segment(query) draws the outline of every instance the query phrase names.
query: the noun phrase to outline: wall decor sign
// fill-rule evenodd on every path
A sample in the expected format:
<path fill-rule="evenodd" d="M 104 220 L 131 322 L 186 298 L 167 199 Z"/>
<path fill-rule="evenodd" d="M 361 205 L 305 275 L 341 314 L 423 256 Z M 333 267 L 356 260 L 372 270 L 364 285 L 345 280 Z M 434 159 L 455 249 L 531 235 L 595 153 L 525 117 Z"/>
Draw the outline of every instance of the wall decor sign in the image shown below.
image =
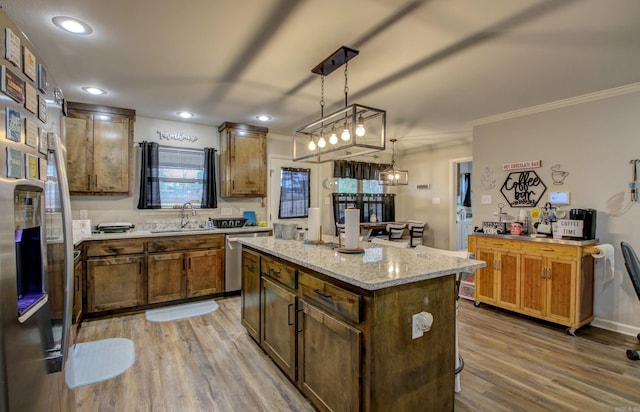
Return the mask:
<path fill-rule="evenodd" d="M 11 108 L 7 107 L 6 110 L 6 139 L 14 141 L 19 143 L 21 140 L 21 131 L 22 125 L 20 112 L 17 111 Z"/>
<path fill-rule="evenodd" d="M 42 92 L 46 94 L 47 92 L 47 73 L 46 69 L 42 64 L 38 64 L 37 66 L 38 70 L 38 89 L 42 91 Z"/>
<path fill-rule="evenodd" d="M 39 179 L 43 181 L 45 181 L 47 177 L 47 168 L 48 164 L 47 159 L 43 158 L 39 158 Z"/>
<path fill-rule="evenodd" d="M 485 168 L 481 176 L 481 182 L 485 190 L 489 190 L 495 188 L 496 182 L 496 180 L 493 175 L 494 172 L 489 167 L 485 167 Z"/>
<path fill-rule="evenodd" d="M 24 99 L 24 88 L 25 82 L 17 75 L 5 66 L 3 65 L 1 68 L 1 80 L 0 89 L 14 100 L 19 103 L 23 103 Z"/>
<path fill-rule="evenodd" d="M 541 167 L 541 160 L 534 160 L 532 161 L 526 161 L 518 162 L 503 164 L 503 169 L 504 171 L 521 169 L 528 169 L 537 168 Z"/>
<path fill-rule="evenodd" d="M 35 114 L 37 113 L 38 99 L 37 92 L 35 88 L 28 83 L 25 83 L 25 108 L 29 111 Z"/>
<path fill-rule="evenodd" d="M 38 118 L 44 123 L 48 122 L 47 121 L 47 104 L 46 100 L 43 95 L 42 97 L 40 94 L 38 101 L 39 99 L 38 106 Z"/>
<path fill-rule="evenodd" d="M 23 177 L 23 157 L 22 152 L 16 149 L 10 147 L 6 147 L 7 177 L 12 178 L 18 178 L 18 179 Z"/>
<path fill-rule="evenodd" d="M 526 170 L 526 171 L 512 172 L 508 175 L 500 191 L 511 207 L 535 207 L 546 191 L 546 186 L 534 170 Z"/>
<path fill-rule="evenodd" d="M 48 135 L 46 131 L 42 128 L 39 128 L 39 140 L 38 151 L 43 154 L 47 154 L 48 146 Z"/>
<path fill-rule="evenodd" d="M 5 59 L 9 61 L 15 65 L 20 68 L 21 58 L 20 37 L 15 34 L 10 28 L 5 28 Z"/>
<path fill-rule="evenodd" d="M 25 46 L 23 46 L 23 71 L 26 76 L 30 79 L 36 81 L 36 59 L 34 54 Z"/>
<path fill-rule="evenodd" d="M 25 163 L 26 169 L 25 171 L 27 179 L 36 180 L 39 178 L 39 172 L 38 157 L 28 153 L 25 153 Z"/>
<path fill-rule="evenodd" d="M 29 146 L 34 148 L 38 147 L 38 128 L 36 124 L 32 121 L 28 119 L 25 119 L 25 144 Z"/>
<path fill-rule="evenodd" d="M 555 185 L 563 185 L 564 183 L 565 178 L 569 175 L 569 172 L 562 170 L 561 169 L 561 165 L 559 164 L 555 164 L 555 165 L 551 167 L 551 174 L 554 186 Z"/>
<path fill-rule="evenodd" d="M 187 135 L 180 131 L 174 134 L 172 134 L 164 130 L 158 130 L 157 133 L 158 134 L 160 139 L 172 140 L 179 141 L 187 141 L 194 142 L 198 140 L 198 137 L 194 135 Z"/>

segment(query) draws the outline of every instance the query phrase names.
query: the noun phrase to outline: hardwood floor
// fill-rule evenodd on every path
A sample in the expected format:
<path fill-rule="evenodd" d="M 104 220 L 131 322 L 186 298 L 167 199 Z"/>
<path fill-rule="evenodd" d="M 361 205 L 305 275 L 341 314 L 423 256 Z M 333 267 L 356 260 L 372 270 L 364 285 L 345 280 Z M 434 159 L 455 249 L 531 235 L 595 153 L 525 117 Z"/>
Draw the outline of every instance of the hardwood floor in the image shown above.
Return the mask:
<path fill-rule="evenodd" d="M 133 340 L 136 348 L 136 361 L 130 369 L 114 379 L 76 389 L 75 394 L 79 411 L 314 411 L 312 407 L 251 339 L 240 324 L 240 298 L 217 299 L 221 308 L 210 314 L 179 321 L 160 323 L 146 322 L 144 313 L 83 322 L 77 338 L 79 342 L 115 337 L 125 337 Z M 469 301 L 461 300 L 459 316 L 460 347 L 465 364 L 461 377 L 462 390 L 455 398 L 455 411 L 640 411 L 640 362 L 629 361 L 624 354 L 627 348 L 640 348 L 640 343 L 633 337 L 621 335 L 588 326 L 578 331 L 575 337 L 566 334 L 564 328 L 521 317 L 484 306 L 477 308 Z"/>

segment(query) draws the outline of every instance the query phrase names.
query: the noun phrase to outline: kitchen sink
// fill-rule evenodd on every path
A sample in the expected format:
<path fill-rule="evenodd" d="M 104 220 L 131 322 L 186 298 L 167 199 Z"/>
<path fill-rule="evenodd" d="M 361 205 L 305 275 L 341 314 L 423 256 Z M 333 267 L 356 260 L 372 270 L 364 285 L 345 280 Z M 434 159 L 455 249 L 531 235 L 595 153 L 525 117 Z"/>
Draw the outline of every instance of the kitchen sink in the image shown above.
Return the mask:
<path fill-rule="evenodd" d="M 205 231 L 212 231 L 215 229 L 199 228 L 186 228 L 182 229 L 176 228 L 169 228 L 165 229 L 161 229 L 151 230 L 148 232 L 153 233 L 182 233 L 186 232 Z"/>

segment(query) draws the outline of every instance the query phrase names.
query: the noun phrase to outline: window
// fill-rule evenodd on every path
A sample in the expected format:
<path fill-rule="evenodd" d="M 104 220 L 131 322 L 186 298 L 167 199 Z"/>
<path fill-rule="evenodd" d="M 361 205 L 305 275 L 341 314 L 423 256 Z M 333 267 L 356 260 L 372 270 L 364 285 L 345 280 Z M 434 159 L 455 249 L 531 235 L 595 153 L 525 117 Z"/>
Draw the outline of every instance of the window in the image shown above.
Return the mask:
<path fill-rule="evenodd" d="M 215 157 L 216 150 L 212 148 L 196 149 L 188 149 L 165 146 L 161 146 L 154 142 L 140 142 L 141 154 L 140 169 L 140 194 L 138 208 L 145 209 L 174 208 L 190 201 L 195 208 L 217 208 L 216 188 Z"/>
<path fill-rule="evenodd" d="M 194 150 L 159 146 L 159 157 L 158 176 L 160 191 L 161 208 L 172 208 L 175 206 L 180 206 L 187 202 L 191 202 L 194 207 L 200 207 L 200 203 L 202 198 L 204 171 L 204 152 L 201 150 Z"/>
<path fill-rule="evenodd" d="M 310 205 L 309 201 L 310 197 L 310 169 L 305 169 L 282 167 L 281 172 L 280 197 L 278 219 L 297 218 L 301 218 L 308 217 L 308 210 Z"/>

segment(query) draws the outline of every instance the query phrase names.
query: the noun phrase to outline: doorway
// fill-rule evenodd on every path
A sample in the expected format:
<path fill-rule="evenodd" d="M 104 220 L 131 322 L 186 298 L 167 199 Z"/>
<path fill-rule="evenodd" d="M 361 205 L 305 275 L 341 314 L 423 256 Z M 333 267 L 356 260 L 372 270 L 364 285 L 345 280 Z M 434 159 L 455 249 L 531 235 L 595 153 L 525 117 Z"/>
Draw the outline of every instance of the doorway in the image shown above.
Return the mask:
<path fill-rule="evenodd" d="M 449 248 L 452 250 L 468 250 L 468 236 L 472 231 L 472 184 L 473 180 L 472 169 L 472 158 L 451 159 L 450 163 L 450 193 L 451 197 L 450 202 L 451 207 L 449 215 L 450 222 L 449 229 Z"/>

